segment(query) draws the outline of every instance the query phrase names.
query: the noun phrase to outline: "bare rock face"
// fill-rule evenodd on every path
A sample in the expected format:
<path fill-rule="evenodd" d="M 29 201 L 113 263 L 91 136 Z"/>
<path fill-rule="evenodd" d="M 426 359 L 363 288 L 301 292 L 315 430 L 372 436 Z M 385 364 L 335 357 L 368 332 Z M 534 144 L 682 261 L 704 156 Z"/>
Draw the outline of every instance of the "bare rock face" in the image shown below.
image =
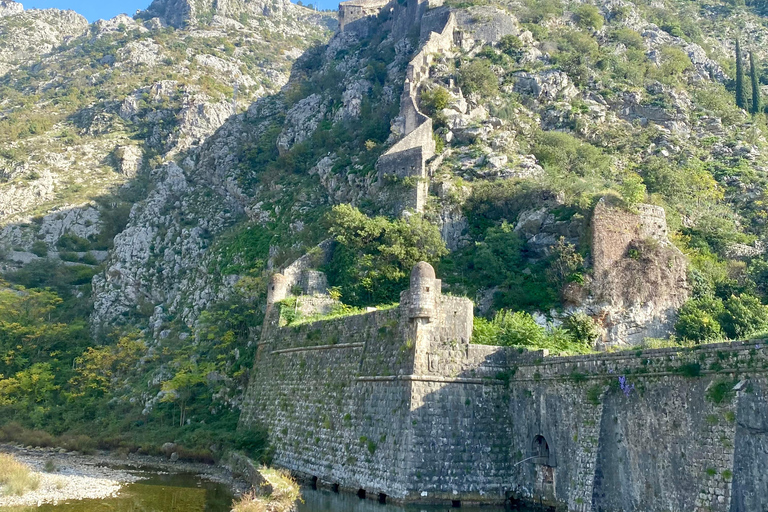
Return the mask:
<path fill-rule="evenodd" d="M 88 27 L 88 22 L 84 17 L 74 12 L 55 9 L 36 10 L 24 11 L 21 4 L 6 0 L 0 2 L 0 33 L 3 37 L 3 44 L 0 50 L 0 76 L 10 70 L 27 63 L 31 55 L 40 56 L 47 54 L 55 48 L 77 36 L 84 34 Z"/>
<path fill-rule="evenodd" d="M 281 0 L 273 2 L 269 1 L 223 0 L 156 0 L 147 8 L 146 15 L 158 17 L 167 24 L 179 28 L 218 16 L 226 18 L 236 19 L 243 14 L 252 15 L 281 15 L 285 10 L 293 8 L 289 1 Z"/>
<path fill-rule="evenodd" d="M 23 12 L 23 5 L 20 3 L 8 0 L 0 1 L 0 17 L 8 16 L 16 14 Z"/>
<path fill-rule="evenodd" d="M 649 337 L 665 337 L 672 332 L 677 310 L 689 298 L 686 257 L 669 241 L 665 213 L 662 207 L 642 204 L 637 207 L 637 212 L 629 212 L 621 207 L 611 205 L 604 197 L 594 209 L 592 224 L 592 251 L 594 278 L 590 286 L 591 296 L 586 302 L 588 310 L 604 328 L 603 344 L 637 344 Z"/>

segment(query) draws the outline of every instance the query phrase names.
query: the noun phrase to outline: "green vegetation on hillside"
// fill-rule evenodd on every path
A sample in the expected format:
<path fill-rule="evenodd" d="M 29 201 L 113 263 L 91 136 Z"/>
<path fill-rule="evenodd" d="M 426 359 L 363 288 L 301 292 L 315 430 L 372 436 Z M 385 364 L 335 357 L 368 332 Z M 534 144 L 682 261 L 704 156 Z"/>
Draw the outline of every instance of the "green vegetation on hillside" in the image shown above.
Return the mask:
<path fill-rule="evenodd" d="M 358 306 L 385 304 L 399 301 L 399 294 L 409 286 L 409 276 L 414 265 L 420 261 L 435 262 L 447 253 L 439 231 L 433 224 L 417 216 L 406 219 L 390 220 L 384 217 L 369 217 L 355 208 L 347 205 L 340 205 L 333 208 L 327 219 L 330 234 L 337 244 L 327 270 L 330 284 L 339 287 L 342 300 L 348 304 Z"/>

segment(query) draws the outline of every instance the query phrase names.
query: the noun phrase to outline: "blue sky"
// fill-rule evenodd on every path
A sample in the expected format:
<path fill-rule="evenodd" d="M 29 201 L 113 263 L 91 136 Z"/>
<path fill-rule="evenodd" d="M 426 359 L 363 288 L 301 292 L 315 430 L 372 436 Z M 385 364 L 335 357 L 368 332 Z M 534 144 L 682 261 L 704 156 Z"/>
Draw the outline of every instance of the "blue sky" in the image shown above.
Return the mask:
<path fill-rule="evenodd" d="M 25 9 L 36 8 L 42 9 L 47 8 L 72 9 L 84 16 L 91 22 L 101 19 L 109 19 L 121 13 L 125 13 L 132 16 L 138 9 L 145 9 L 151 2 L 151 0 L 17 0 L 23 4 Z M 303 0 L 307 3 L 317 3 L 320 8 L 337 8 L 339 0 Z"/>

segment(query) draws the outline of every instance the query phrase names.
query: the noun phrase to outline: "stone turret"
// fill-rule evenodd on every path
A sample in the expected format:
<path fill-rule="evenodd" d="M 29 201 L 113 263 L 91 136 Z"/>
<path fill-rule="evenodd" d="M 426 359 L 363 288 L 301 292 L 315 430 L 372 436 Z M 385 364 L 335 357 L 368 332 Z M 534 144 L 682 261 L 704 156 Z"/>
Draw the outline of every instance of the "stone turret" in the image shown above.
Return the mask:
<path fill-rule="evenodd" d="M 438 304 L 441 288 L 441 280 L 436 279 L 434 268 L 428 263 L 422 261 L 416 264 L 412 270 L 410 280 L 410 299 L 409 318 L 424 318 L 429 319 L 435 316 Z"/>
<path fill-rule="evenodd" d="M 339 27 L 341 32 L 355 32 L 362 36 L 367 32 L 368 27 L 366 22 L 370 17 L 377 16 L 382 9 L 390 3 L 390 0 L 349 0 L 339 4 L 338 15 Z"/>
<path fill-rule="evenodd" d="M 276 273 L 271 276 L 269 283 L 267 299 L 267 305 L 268 307 L 287 298 L 288 294 L 288 281 L 284 275 L 280 273 Z"/>

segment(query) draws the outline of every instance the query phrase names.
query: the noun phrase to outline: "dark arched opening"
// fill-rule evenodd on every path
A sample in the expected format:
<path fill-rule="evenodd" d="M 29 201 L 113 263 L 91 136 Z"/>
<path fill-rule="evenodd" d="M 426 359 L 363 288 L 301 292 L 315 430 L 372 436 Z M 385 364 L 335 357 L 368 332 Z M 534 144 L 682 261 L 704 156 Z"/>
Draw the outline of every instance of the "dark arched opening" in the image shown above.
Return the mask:
<path fill-rule="evenodd" d="M 452 500 L 452 508 L 460 508 L 461 506 L 461 501 L 459 500 Z"/>
<path fill-rule="evenodd" d="M 312 476 L 311 481 L 311 487 L 313 490 L 317 490 L 318 478 L 317 476 Z"/>
<path fill-rule="evenodd" d="M 366 497 L 366 491 L 362 488 L 358 490 L 357 494 L 358 498 L 363 499 L 367 498 Z"/>
<path fill-rule="evenodd" d="M 532 444 L 531 451 L 532 462 L 537 464 L 548 465 L 550 457 L 550 451 L 548 442 L 541 434 L 534 437 Z"/>
<path fill-rule="evenodd" d="M 386 504 L 387 495 L 384 493 L 379 493 L 378 498 L 378 502 L 381 504 Z"/>
<path fill-rule="evenodd" d="M 335 493 L 339 493 L 339 487 L 340 487 L 338 483 L 334 483 L 332 486 L 332 491 Z"/>

